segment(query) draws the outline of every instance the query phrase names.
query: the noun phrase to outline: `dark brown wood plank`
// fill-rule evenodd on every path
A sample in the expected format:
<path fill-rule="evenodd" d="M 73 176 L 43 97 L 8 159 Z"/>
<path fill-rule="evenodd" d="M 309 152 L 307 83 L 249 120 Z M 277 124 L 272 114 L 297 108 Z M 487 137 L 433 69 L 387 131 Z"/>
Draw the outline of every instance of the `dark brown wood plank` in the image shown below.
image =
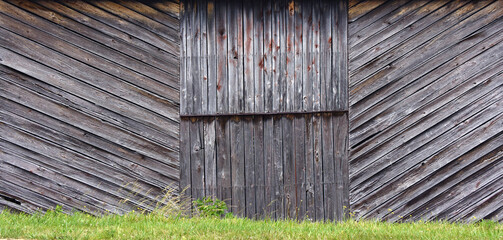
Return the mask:
<path fill-rule="evenodd" d="M 303 20 L 303 1 L 297 0 L 293 1 L 294 21 L 294 29 L 295 33 L 293 37 L 294 37 L 294 60 L 294 76 L 293 97 L 294 101 L 292 110 L 300 113 L 303 109 L 303 83 L 304 61 L 304 57 L 306 53 L 305 49 L 303 49 L 305 38 L 303 35 L 304 31 Z"/>
<path fill-rule="evenodd" d="M 320 15 L 319 13 L 321 6 L 320 0 L 316 1 L 313 1 L 312 12 L 312 29 L 313 33 L 312 40 L 313 38 L 311 49 L 312 57 L 312 65 L 310 77 L 312 86 L 312 92 L 311 92 L 313 99 L 313 111 L 318 111 L 322 110 L 321 105 L 321 85 L 320 72 L 322 71 L 321 64 L 320 38 L 321 32 L 320 19 Z"/>
<path fill-rule="evenodd" d="M 273 37 L 272 26 L 273 22 L 272 15 L 272 3 L 265 0 L 264 4 L 264 8 L 263 12 L 264 16 L 264 106 L 265 112 L 273 112 L 273 78 L 275 69 L 273 63 L 273 51 L 276 47 Z"/>
<path fill-rule="evenodd" d="M 336 215 L 336 197 L 335 172 L 334 143 L 334 136 L 333 123 L 331 114 L 326 113 L 322 115 L 322 150 L 323 180 L 324 204 L 325 220 L 331 220 L 335 219 Z"/>
<path fill-rule="evenodd" d="M 286 10 L 285 17 L 285 41 L 285 56 L 286 58 L 284 64 L 286 65 L 285 72 L 285 90 L 284 109 L 289 112 L 294 111 L 295 107 L 295 98 L 296 94 L 295 87 L 295 72 L 296 64 L 295 60 L 296 56 L 295 49 L 295 38 L 296 34 L 295 25 L 295 4 L 294 0 L 290 0 L 286 2 L 287 6 L 285 6 Z"/>
<path fill-rule="evenodd" d="M 323 110 L 329 109 L 333 109 L 332 84 L 332 54 L 332 45 L 333 39 L 331 22 L 332 24 L 332 12 L 330 6 L 327 1 L 320 1 L 319 19 L 320 33 L 319 46 L 320 58 L 319 62 L 320 66 L 320 109 Z"/>

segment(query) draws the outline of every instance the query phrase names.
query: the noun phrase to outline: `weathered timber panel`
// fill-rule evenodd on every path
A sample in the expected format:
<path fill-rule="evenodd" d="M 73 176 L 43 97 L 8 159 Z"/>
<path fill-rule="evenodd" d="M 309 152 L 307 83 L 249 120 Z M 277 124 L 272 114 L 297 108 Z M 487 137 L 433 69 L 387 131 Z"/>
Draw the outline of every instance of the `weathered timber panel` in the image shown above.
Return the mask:
<path fill-rule="evenodd" d="M 182 2 L 184 14 L 182 25 L 182 70 L 185 76 L 181 78 L 181 104 L 180 112 L 182 116 L 220 115 L 268 113 L 284 113 L 308 111 L 348 111 L 346 44 L 347 20 L 347 6 L 345 1 L 233 1 L 217 1 L 195 0 Z"/>
<path fill-rule="evenodd" d="M 179 29 L 179 3 L 166 1 L 147 2 L 125 1 L 10 1 L 0 1 L 0 209 L 6 207 L 25 212 L 49 209 L 61 204 L 64 210 L 75 209 L 92 213 L 104 212 L 123 213 L 135 207 L 151 209 L 167 185 L 177 189 L 179 182 Z"/>
<path fill-rule="evenodd" d="M 350 1 L 348 30 L 350 111 L 350 200 L 351 210 L 358 218 L 376 218 L 393 221 L 415 220 L 419 219 L 476 220 L 487 218 L 501 221 L 503 176 L 503 1 L 447 1 Z"/>
<path fill-rule="evenodd" d="M 183 143 L 190 149 L 190 154 L 182 153 L 186 165 L 190 170 L 181 170 L 182 188 L 188 187 L 192 197 L 215 196 L 228 202 L 235 214 L 252 218 L 268 216 L 275 218 L 307 218 L 319 220 L 342 219 L 349 202 L 347 148 L 348 143 L 347 40 L 347 1 L 215 1 L 197 0 L 182 2 L 182 44 L 181 73 L 186 73 L 181 79 L 181 111 Z"/>
<path fill-rule="evenodd" d="M 344 149 L 347 149 L 347 134 L 348 120 L 346 112 L 333 114 L 325 113 L 323 114 L 310 114 L 275 116 L 215 117 L 204 117 L 192 118 L 188 121 L 182 121 L 183 125 L 188 123 L 190 130 L 185 141 L 190 142 L 190 160 L 184 166 L 190 166 L 190 171 L 185 171 L 189 176 L 180 176 L 187 181 L 191 181 L 190 189 L 193 197 L 200 197 L 204 195 L 213 195 L 226 201 L 235 214 L 252 218 L 268 216 L 275 218 L 343 219 L 344 207 L 347 197 L 342 186 L 347 180 L 343 175 L 345 166 Z M 199 132 L 204 130 L 207 134 L 202 138 Z M 316 198 L 310 202 L 305 200 Z"/>

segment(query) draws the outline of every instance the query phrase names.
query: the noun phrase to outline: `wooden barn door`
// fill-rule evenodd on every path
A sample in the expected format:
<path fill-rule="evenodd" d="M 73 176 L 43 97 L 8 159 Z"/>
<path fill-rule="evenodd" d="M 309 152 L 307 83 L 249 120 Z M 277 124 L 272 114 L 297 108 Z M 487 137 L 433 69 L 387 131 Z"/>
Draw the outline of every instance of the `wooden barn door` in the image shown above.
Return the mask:
<path fill-rule="evenodd" d="M 342 219 L 348 206 L 348 114 L 346 34 L 347 26 L 347 6 L 345 1 L 300 1 L 182 1 L 181 39 L 182 43 L 180 106 L 181 119 L 180 132 L 180 154 L 181 187 L 194 198 L 214 196 L 226 201 L 231 207 L 232 212 L 240 216 L 255 217 L 269 216 L 275 218 Z"/>

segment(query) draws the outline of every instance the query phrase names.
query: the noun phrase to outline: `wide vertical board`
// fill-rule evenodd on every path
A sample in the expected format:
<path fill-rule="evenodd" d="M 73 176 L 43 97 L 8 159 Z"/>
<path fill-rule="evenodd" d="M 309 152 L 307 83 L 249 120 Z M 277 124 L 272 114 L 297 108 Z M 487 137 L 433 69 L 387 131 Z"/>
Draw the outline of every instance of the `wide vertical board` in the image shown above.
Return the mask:
<path fill-rule="evenodd" d="M 65 211 L 77 210 L 97 214 L 105 212 L 122 213 L 139 208 L 150 210 L 157 206 L 167 186 L 175 190 L 191 183 L 189 179 L 180 180 L 180 168 L 190 172 L 189 135 L 179 136 L 179 103 L 186 95 L 180 96 L 180 79 L 186 79 L 187 58 L 179 35 L 187 36 L 187 31 L 180 32 L 180 7 L 178 3 L 163 0 L 157 3 L 125 1 L 110 2 L 96 1 L 21 1 L 14 0 L 0 2 L 0 136 L 0 206 L 30 213 L 39 210 L 45 210 L 61 205 Z M 191 125 L 185 122 L 180 128 L 188 130 Z M 183 154 L 179 155 L 181 141 Z"/>
<path fill-rule="evenodd" d="M 364 2 L 350 6 L 348 31 L 350 130 L 349 140 L 350 148 L 349 185 L 351 210 L 357 218 L 377 218 L 392 221 L 426 220 L 441 219 L 453 221 L 471 221 L 483 219 L 502 220 L 495 215 L 503 206 L 500 198 L 496 197 L 501 185 L 500 180 L 503 176 L 501 152 L 502 115 L 503 25 L 503 3 L 499 1 L 380 1 Z"/>

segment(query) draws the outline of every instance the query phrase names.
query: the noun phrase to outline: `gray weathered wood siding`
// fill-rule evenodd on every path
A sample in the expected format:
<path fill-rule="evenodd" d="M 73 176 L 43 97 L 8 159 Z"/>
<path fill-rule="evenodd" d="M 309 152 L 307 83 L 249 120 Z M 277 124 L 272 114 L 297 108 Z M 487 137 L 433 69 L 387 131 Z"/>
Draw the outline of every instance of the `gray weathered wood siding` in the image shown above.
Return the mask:
<path fill-rule="evenodd" d="M 27 212 L 62 205 L 65 210 L 75 209 L 95 213 L 108 211 L 120 214 L 137 206 L 148 208 L 169 184 L 178 188 L 179 175 L 179 3 L 166 1 L 160 2 L 112 1 L 25 1 L 9 0 L 0 2 L 0 208 L 7 207 Z"/>
<path fill-rule="evenodd" d="M 350 1 L 348 34 L 350 95 L 350 200 L 352 212 L 358 217 L 383 219 L 393 221 L 427 219 L 470 220 L 488 218 L 503 221 L 503 121 L 503 1 L 356 1 Z"/>
<path fill-rule="evenodd" d="M 181 187 L 191 186 L 187 191 L 192 197 L 215 196 L 228 202 L 232 211 L 240 216 L 281 218 L 342 219 L 348 204 L 348 179 L 347 150 L 348 132 L 347 53 L 346 49 L 347 31 L 347 5 L 345 1 L 198 1 L 183 1 L 181 28 L 182 43 L 180 112 L 181 116 Z"/>

